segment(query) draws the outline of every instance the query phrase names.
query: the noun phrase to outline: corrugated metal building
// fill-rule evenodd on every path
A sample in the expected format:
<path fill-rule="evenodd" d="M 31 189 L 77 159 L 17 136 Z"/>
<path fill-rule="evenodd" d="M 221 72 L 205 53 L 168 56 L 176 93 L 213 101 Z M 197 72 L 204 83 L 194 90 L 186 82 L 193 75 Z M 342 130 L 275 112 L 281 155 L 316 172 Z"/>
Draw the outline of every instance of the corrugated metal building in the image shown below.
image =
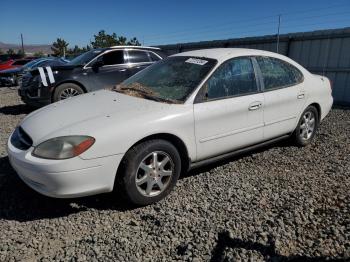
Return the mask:
<path fill-rule="evenodd" d="M 335 104 L 350 106 L 350 27 L 346 28 L 298 33 L 284 34 L 279 36 L 279 53 L 287 56 L 293 59 L 305 67 L 312 72 L 319 74 L 325 75 L 330 78 L 333 84 L 333 95 L 335 99 Z M 268 35 L 270 36 L 252 37 L 233 39 L 197 42 L 159 46 L 169 55 L 176 53 L 197 49 L 226 47 L 236 47 L 251 48 L 271 51 L 276 52 L 277 43 L 276 39 L 276 35 Z"/>

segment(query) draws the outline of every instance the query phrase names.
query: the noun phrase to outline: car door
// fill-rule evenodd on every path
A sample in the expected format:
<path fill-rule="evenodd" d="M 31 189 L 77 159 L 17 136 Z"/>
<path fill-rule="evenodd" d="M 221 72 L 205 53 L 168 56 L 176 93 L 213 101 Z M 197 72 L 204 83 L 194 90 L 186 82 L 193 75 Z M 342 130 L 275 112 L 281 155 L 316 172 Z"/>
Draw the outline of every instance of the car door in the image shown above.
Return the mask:
<path fill-rule="evenodd" d="M 94 87 L 91 88 L 95 89 L 110 88 L 122 82 L 128 77 L 127 73 L 128 66 L 126 62 L 124 50 L 111 50 L 98 57 L 90 66 L 88 69 L 90 73 L 88 73 L 90 78 L 94 84 Z M 99 66 L 94 66 L 97 64 Z"/>
<path fill-rule="evenodd" d="M 150 55 L 148 51 L 144 50 L 127 50 L 128 71 L 128 75 L 129 77 L 133 75 L 152 64 L 153 62 Z"/>
<path fill-rule="evenodd" d="M 259 83 L 256 79 L 255 71 L 250 57 L 240 57 L 234 58 L 221 64 L 202 87 L 195 101 L 194 108 L 195 130 L 197 149 L 197 160 L 201 160 L 260 142 L 263 138 L 263 109 L 264 99 L 263 95 L 259 90 Z"/>
<path fill-rule="evenodd" d="M 264 98 L 265 102 L 264 109 L 264 139 L 268 139 L 280 136 L 292 132 L 296 125 L 297 120 L 305 102 L 305 92 L 302 73 L 297 68 L 290 64 L 277 58 L 267 57 L 255 57 L 261 73 L 262 79 L 262 85 L 264 89 Z"/>

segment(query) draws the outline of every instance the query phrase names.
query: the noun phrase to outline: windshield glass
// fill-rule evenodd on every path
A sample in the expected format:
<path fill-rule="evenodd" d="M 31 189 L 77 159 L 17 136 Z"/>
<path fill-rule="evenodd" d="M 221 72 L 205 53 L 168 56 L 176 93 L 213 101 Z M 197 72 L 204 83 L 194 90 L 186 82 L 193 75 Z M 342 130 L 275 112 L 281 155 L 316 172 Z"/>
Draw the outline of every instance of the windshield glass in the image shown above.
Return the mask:
<path fill-rule="evenodd" d="M 172 103 L 183 103 L 215 65 L 217 61 L 213 59 L 182 56 L 176 56 L 174 57 L 170 57 L 152 65 L 126 80 L 115 88 L 114 91 L 125 93 L 136 96 L 161 101 Z"/>
<path fill-rule="evenodd" d="M 40 63 L 44 61 L 47 61 L 48 59 L 43 58 L 41 59 L 37 59 L 30 62 L 24 65 L 24 69 L 27 70 L 33 69 L 35 67 Z"/>
<path fill-rule="evenodd" d="M 38 62 L 38 60 L 33 60 L 27 63 L 23 66 L 25 68 L 29 68 Z"/>
<path fill-rule="evenodd" d="M 101 49 L 96 49 L 84 53 L 71 60 L 71 61 L 66 64 L 69 65 L 73 65 L 75 66 L 82 65 L 82 66 L 87 64 L 89 62 L 95 57 L 100 54 L 103 50 Z"/>

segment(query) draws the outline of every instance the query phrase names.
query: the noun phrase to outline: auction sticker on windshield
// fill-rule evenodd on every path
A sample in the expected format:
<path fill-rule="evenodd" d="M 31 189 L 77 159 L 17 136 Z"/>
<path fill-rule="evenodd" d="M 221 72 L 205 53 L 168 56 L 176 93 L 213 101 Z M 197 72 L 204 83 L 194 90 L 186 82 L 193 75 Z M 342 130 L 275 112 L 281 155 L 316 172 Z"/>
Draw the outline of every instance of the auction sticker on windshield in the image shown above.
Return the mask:
<path fill-rule="evenodd" d="M 200 59 L 194 58 L 190 58 L 185 61 L 185 62 L 199 65 L 203 65 L 207 63 L 208 61 Z"/>

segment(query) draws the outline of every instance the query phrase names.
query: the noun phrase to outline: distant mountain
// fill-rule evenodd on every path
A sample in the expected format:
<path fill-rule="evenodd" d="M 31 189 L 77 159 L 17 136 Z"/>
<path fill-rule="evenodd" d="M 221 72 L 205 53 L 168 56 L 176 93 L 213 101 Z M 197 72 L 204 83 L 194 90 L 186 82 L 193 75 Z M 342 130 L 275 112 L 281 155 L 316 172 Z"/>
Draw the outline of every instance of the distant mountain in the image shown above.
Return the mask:
<path fill-rule="evenodd" d="M 50 54 L 52 53 L 51 49 L 51 45 L 43 44 L 38 44 L 36 45 L 24 45 L 24 49 L 26 53 L 33 54 L 33 53 L 42 51 L 45 54 Z M 6 52 L 9 48 L 13 49 L 17 52 L 20 48 L 21 50 L 21 45 L 15 44 L 11 44 L 0 42 L 0 49 L 4 52 Z"/>

